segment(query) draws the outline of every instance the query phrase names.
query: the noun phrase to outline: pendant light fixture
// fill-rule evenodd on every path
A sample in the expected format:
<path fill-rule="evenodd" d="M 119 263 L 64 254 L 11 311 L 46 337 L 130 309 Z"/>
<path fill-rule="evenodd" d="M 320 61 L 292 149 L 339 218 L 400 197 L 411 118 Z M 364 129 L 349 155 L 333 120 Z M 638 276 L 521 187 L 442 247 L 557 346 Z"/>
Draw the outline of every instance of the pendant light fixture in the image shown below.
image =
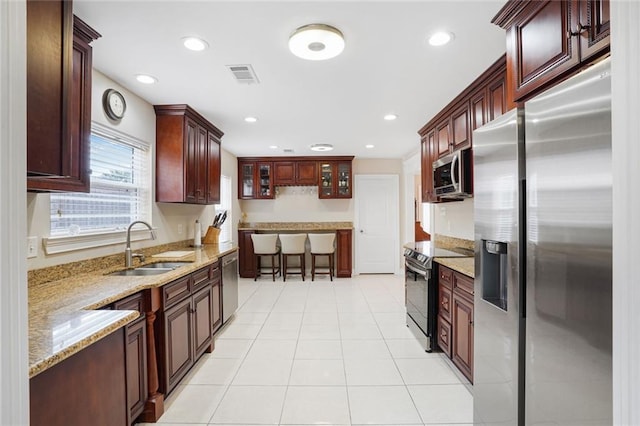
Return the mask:
<path fill-rule="evenodd" d="M 289 49 L 295 55 L 303 59 L 312 60 L 324 60 L 332 58 L 338 55 L 344 50 L 345 44 L 344 38 L 341 32 L 334 27 L 324 24 L 310 24 L 301 27 L 294 31 L 289 40 Z"/>

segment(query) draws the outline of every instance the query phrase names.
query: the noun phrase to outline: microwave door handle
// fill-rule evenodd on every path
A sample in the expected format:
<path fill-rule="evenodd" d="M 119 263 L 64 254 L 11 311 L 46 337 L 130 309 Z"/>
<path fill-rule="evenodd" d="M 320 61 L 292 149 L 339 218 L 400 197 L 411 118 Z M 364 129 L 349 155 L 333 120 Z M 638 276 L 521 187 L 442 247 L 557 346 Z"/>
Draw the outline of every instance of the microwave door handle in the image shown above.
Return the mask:
<path fill-rule="evenodd" d="M 453 159 L 451 163 L 451 179 L 453 184 L 456 188 L 458 187 L 458 183 L 456 180 L 456 174 L 455 170 L 456 164 L 458 161 L 458 155 L 454 155 Z"/>

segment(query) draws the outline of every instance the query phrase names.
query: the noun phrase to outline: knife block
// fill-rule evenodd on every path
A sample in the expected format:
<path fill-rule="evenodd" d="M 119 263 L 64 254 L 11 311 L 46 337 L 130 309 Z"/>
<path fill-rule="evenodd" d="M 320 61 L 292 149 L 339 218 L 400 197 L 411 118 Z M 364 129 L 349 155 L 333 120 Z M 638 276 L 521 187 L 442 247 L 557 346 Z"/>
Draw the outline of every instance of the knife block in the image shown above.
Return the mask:
<path fill-rule="evenodd" d="M 209 226 L 207 231 L 202 241 L 203 244 L 218 244 L 219 235 L 220 233 L 220 229 L 212 226 Z"/>

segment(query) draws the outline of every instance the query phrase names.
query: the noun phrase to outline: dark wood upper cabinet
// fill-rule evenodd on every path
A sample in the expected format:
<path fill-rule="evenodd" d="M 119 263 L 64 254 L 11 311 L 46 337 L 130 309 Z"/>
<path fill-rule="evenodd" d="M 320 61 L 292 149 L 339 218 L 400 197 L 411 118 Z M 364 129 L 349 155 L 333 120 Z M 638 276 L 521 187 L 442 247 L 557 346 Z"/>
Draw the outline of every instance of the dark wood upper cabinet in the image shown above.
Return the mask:
<path fill-rule="evenodd" d="M 86 192 L 90 191 L 89 170 L 89 152 L 91 121 L 92 42 L 101 35 L 72 14 L 72 3 L 65 1 L 27 1 L 27 191 L 61 191 Z"/>
<path fill-rule="evenodd" d="M 510 0 L 491 21 L 507 30 L 507 80 L 513 87 L 515 101 L 523 101 L 568 77 L 585 65 L 587 61 L 604 54 L 609 51 L 609 0 L 570 0 L 554 1 Z"/>
<path fill-rule="evenodd" d="M 451 136 L 450 125 L 451 121 L 451 117 L 447 115 L 436 127 L 436 137 L 437 151 L 438 157 L 444 156 L 450 153 L 451 144 L 452 144 L 450 136 Z"/>
<path fill-rule="evenodd" d="M 429 130 L 426 135 L 422 136 L 421 141 L 421 174 L 422 196 L 422 202 L 433 202 L 437 201 L 433 186 L 433 162 L 437 159 L 437 155 L 435 155 L 435 128 Z"/>
<path fill-rule="evenodd" d="M 306 186 L 318 186 L 318 197 L 323 199 L 342 198 L 351 198 L 353 193 L 352 168 L 353 156 L 335 156 L 331 157 L 238 157 L 238 199 L 271 199 L 275 198 L 274 186 L 291 186 L 295 185 Z"/>
<path fill-rule="evenodd" d="M 470 118 L 469 104 L 466 100 L 457 110 L 453 112 L 451 119 L 451 128 L 452 132 L 451 143 L 452 143 L 451 147 L 452 151 L 469 147 L 471 145 Z"/>
<path fill-rule="evenodd" d="M 220 140 L 224 133 L 187 105 L 155 105 L 156 119 L 156 201 L 163 202 L 198 204 L 217 204 L 220 200 Z"/>

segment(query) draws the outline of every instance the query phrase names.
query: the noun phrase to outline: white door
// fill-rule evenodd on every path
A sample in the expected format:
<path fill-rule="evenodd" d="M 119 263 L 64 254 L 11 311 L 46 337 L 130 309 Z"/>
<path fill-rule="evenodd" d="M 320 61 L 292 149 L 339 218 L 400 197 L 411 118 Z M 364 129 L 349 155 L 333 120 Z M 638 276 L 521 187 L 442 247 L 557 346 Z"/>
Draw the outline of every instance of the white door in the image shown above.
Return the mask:
<path fill-rule="evenodd" d="M 399 252 L 399 179 L 397 175 L 356 175 L 354 184 L 355 200 L 355 272 L 360 274 L 365 273 L 394 273 L 398 272 Z"/>

